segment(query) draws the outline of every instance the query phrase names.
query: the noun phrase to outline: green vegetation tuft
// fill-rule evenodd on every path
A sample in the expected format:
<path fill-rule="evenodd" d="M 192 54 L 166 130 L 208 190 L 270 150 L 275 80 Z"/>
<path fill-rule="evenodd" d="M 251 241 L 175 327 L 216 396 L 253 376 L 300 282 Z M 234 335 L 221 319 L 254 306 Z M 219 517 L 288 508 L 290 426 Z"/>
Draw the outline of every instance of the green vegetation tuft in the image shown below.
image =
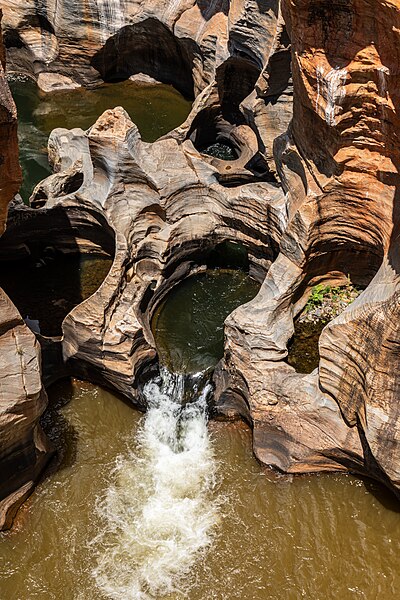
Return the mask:
<path fill-rule="evenodd" d="M 324 310 L 324 315 L 317 315 L 332 318 L 337 315 L 358 296 L 361 290 L 352 284 L 350 279 L 348 276 L 346 284 L 339 286 L 326 285 L 322 283 L 317 285 L 312 288 L 311 293 L 304 310 L 304 315 L 310 315 L 320 308 Z"/>

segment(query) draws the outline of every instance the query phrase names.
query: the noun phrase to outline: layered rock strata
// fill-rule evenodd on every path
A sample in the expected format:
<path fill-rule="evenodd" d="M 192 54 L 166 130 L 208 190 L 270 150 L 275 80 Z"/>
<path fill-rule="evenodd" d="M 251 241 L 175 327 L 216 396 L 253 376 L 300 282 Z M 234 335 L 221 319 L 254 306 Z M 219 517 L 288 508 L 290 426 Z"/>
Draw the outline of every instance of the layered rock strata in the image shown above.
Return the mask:
<path fill-rule="evenodd" d="M 398 315 L 399 272 L 398 265 L 398 196 L 397 83 L 400 11 L 396 3 L 362 2 L 349 4 L 283 0 L 283 12 L 292 43 L 294 90 L 293 120 L 287 134 L 275 139 L 275 154 L 282 183 L 288 195 L 288 225 L 280 243 L 281 252 L 268 274 L 258 297 L 246 307 L 240 308 L 228 319 L 226 368 L 230 374 L 229 385 L 247 399 L 255 428 L 255 438 L 262 437 L 263 445 L 255 450 L 260 459 L 286 472 L 317 470 L 333 460 L 338 468 L 351 466 L 388 484 L 397 492 L 400 470 L 398 435 L 399 426 L 398 363 L 399 350 Z M 332 282 L 349 274 L 352 281 L 367 288 L 356 301 L 326 327 L 320 338 L 320 369 L 308 376 L 297 376 L 283 361 L 293 329 L 293 318 L 300 310 L 307 287 L 322 281 Z M 344 428 L 322 416 L 334 408 L 333 399 L 340 410 L 339 421 L 347 426 L 347 437 L 341 440 L 337 433 Z"/>

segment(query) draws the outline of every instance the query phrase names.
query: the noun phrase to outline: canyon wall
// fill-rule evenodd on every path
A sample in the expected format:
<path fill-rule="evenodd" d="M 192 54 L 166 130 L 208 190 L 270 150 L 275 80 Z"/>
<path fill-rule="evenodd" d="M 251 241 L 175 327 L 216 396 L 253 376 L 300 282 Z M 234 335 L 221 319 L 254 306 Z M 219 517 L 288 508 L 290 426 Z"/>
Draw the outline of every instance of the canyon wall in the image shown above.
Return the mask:
<path fill-rule="evenodd" d="M 256 415 L 255 434 L 263 442 L 256 451 L 260 459 L 284 471 L 297 472 L 325 468 L 330 460 L 375 477 L 397 489 L 400 481 L 399 428 L 399 328 L 398 163 L 398 125 L 399 5 L 394 2 L 317 2 L 306 0 L 282 0 L 283 13 L 292 45 L 292 66 L 294 90 L 293 119 L 287 133 L 275 139 L 274 146 L 278 171 L 288 198 L 288 224 L 280 243 L 281 252 L 268 274 L 258 297 L 228 317 L 227 329 L 228 367 L 232 392 L 239 390 L 249 401 L 251 413 Z M 293 321 L 310 286 L 322 282 L 343 281 L 345 276 L 366 289 L 344 312 L 325 327 L 319 342 L 321 359 L 319 370 L 308 376 L 297 376 L 283 361 L 293 329 Z M 337 426 L 327 416 L 333 399 L 341 409 Z"/>
<path fill-rule="evenodd" d="M 44 90 L 80 85 L 97 86 L 101 81 L 144 75 L 172 84 L 195 101 L 188 121 L 153 144 L 145 144 L 123 108 L 108 111 L 88 130 L 54 130 L 49 139 L 49 155 L 56 173 L 39 184 L 31 197 L 32 208 L 16 208 L 0 246 L 0 257 L 13 250 L 17 238 L 22 246 L 39 222 L 53 224 L 60 213 L 78 245 L 86 246 L 76 233 L 85 223 L 96 222 L 99 229 L 109 227 L 115 234 L 114 263 L 100 290 L 65 317 L 61 342 L 64 367 L 75 375 L 118 390 L 145 409 L 139 386 L 157 367 L 157 355 L 150 320 L 158 304 L 175 283 L 205 267 L 209 253 L 225 241 L 240 242 L 248 251 L 251 275 L 264 282 L 256 299 L 234 311 L 225 322 L 225 354 L 214 375 L 216 415 L 245 418 L 252 425 L 254 452 L 261 461 L 289 473 L 332 470 L 356 472 L 377 478 L 399 494 L 398 393 L 399 322 L 397 117 L 400 11 L 395 2 L 359 1 L 265 0 L 140 2 L 128 1 L 49 2 L 39 10 L 33 0 L 23 4 L 5 1 L 5 36 L 11 71 L 33 76 Z M 320 367 L 307 376 L 296 372 L 286 361 L 296 318 L 303 309 L 313 286 L 319 283 L 341 284 L 348 279 L 364 289 L 359 298 L 326 326 L 320 337 Z M 232 162 L 206 156 L 201 150 L 214 141 L 230 142 L 238 157 Z"/>
<path fill-rule="evenodd" d="M 399 308 L 400 279 L 399 262 L 399 110 L 400 8 L 398 2 L 366 1 L 319 3 L 302 1 L 284 2 L 284 14 L 292 36 L 294 77 L 298 92 L 294 106 L 293 139 L 320 190 L 316 200 L 318 216 L 314 221 L 309 261 L 330 246 L 337 251 L 348 248 L 350 252 L 347 264 L 367 274 L 369 269 L 377 272 L 364 293 L 341 315 L 326 328 L 321 337 L 320 386 L 336 398 L 347 425 L 358 428 L 368 468 L 384 480 L 388 477 L 396 486 L 400 484 L 399 409 L 399 374 L 398 363 L 400 347 Z"/>
<path fill-rule="evenodd" d="M 47 403 L 47 397 L 42 384 L 40 354 L 39 344 L 34 335 L 27 327 L 10 300 L 0 287 L 0 483 L 0 530 L 11 526 L 12 520 L 17 508 L 32 490 L 49 456 L 48 447 L 38 423 L 41 415 Z M 1 36 L 0 39 L 0 134 L 2 142 L 0 150 L 0 235 L 4 232 L 7 215 L 8 206 L 18 191 L 21 183 L 21 171 L 18 160 L 17 119 L 16 108 L 5 78 L 5 54 Z"/>
<path fill-rule="evenodd" d="M 4 232 L 7 215 L 8 205 L 18 191 L 21 183 L 21 172 L 18 159 L 17 120 L 16 108 L 6 81 L 5 75 L 6 63 L 5 49 L 3 43 L 1 31 L 0 32 L 0 135 L 2 140 L 7 142 L 2 144 L 0 151 L 0 235 Z M 0 8 L 0 25 L 2 20 L 2 12 Z"/>

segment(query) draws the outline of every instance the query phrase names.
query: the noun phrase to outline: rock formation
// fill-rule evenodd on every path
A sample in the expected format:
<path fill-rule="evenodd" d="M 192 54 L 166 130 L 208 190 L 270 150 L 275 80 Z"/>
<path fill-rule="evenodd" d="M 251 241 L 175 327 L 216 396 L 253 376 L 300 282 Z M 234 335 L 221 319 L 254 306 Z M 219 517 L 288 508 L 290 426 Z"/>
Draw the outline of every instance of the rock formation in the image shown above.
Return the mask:
<path fill-rule="evenodd" d="M 27 327 L 18 312 L 0 287 L 0 483 L 0 529 L 9 527 L 18 506 L 31 492 L 49 456 L 48 447 L 38 424 L 39 418 L 47 403 L 47 398 L 41 381 L 40 354 L 39 345 L 34 335 Z M 18 191 L 21 181 L 21 172 L 18 159 L 17 122 L 16 108 L 5 78 L 5 56 L 3 44 L 0 37 L 0 128 L 2 143 L 0 151 L 0 236 L 4 231 L 9 203 Z"/>
<path fill-rule="evenodd" d="M 83 253 L 95 246 L 109 253 L 115 243 L 114 264 L 100 289 L 65 317 L 62 340 L 46 340 L 46 350 L 53 359 L 61 349 L 58 368 L 116 389 L 144 408 L 138 388 L 158 362 L 150 321 L 158 303 L 175 283 L 206 265 L 209 252 L 224 241 L 240 242 L 248 250 L 251 273 L 263 283 L 257 298 L 233 312 L 226 321 L 225 355 L 215 371 L 215 413 L 227 417 L 242 416 L 253 426 L 254 452 L 261 461 L 289 473 L 347 469 L 377 478 L 399 494 L 398 397 L 398 274 L 397 55 L 400 12 L 395 3 L 366 0 L 352 3 L 305 0 L 208 2 L 189 0 L 139 3 L 135 1 L 69 3 L 64 0 L 38 10 L 34 1 L 17 8 L 5 1 L 6 37 L 11 69 L 57 85 L 88 85 L 141 73 L 172 84 L 195 100 L 187 122 L 151 145 L 144 142 L 122 107 L 105 112 L 88 131 L 55 129 L 49 138 L 49 155 L 56 173 L 39 184 L 31 197 L 32 209 L 16 205 L 0 245 L 0 258 L 28 251 L 32 233 L 65 249 L 73 244 Z M 285 360 L 296 317 L 302 310 L 312 287 L 320 282 L 341 283 L 348 277 L 366 290 L 320 335 L 320 367 L 308 376 L 297 373 Z M 215 141 L 230 142 L 238 157 L 230 162 L 204 155 L 201 150 Z M 50 358 L 43 375 L 57 372 Z"/>
<path fill-rule="evenodd" d="M 7 140 L 6 144 L 3 143 L 0 152 L 0 236 L 5 228 L 8 206 L 10 202 L 18 191 L 21 181 L 21 172 L 18 160 L 17 117 L 15 105 L 5 78 L 6 59 L 2 36 L 0 30 L 0 134 L 2 140 Z M 0 24 L 2 19 L 2 12 L 0 9 Z"/>
<path fill-rule="evenodd" d="M 397 355 L 399 350 L 398 319 L 398 204 L 397 125 L 397 54 L 388 49 L 400 47 L 397 30 L 400 13 L 395 3 L 363 2 L 351 4 L 283 0 L 283 12 L 292 44 L 294 91 L 293 119 L 287 134 L 275 139 L 275 154 L 283 186 L 288 195 L 288 225 L 280 243 L 281 252 L 268 274 L 258 297 L 250 304 L 237 310 L 228 320 L 228 368 L 232 373 L 230 386 L 244 380 L 251 413 L 256 415 L 255 440 L 259 434 L 264 443 L 256 451 L 260 459 L 285 471 L 299 472 L 318 469 L 331 461 L 368 474 L 394 486 L 399 484 L 398 405 Z M 293 316 L 300 310 L 307 287 L 323 280 L 331 281 L 346 274 L 356 283 L 367 287 L 359 298 L 325 328 L 320 340 L 320 370 L 304 378 L 294 374 L 283 361 L 287 343 L 293 332 Z M 322 420 L 328 409 L 333 410 L 332 398 L 341 410 L 334 418 L 346 424 L 348 434 L 343 438 L 343 427 L 333 421 L 333 412 L 327 422 Z"/>

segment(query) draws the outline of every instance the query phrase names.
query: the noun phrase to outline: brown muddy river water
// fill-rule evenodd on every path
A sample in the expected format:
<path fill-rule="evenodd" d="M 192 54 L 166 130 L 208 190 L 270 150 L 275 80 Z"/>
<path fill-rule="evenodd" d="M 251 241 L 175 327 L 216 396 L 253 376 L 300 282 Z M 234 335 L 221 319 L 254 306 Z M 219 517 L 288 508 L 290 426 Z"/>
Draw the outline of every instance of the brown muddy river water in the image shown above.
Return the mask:
<path fill-rule="evenodd" d="M 91 600 L 105 598 L 131 599 L 142 598 L 208 600 L 322 599 L 397 598 L 400 587 L 398 564 L 400 547 L 400 517 L 382 490 L 368 491 L 364 483 L 350 476 L 281 477 L 261 467 L 252 456 L 250 431 L 242 424 L 211 422 L 208 427 L 206 448 L 200 446 L 189 464 L 194 475 L 188 500 L 199 501 L 191 510 L 173 502 L 182 493 L 173 472 L 177 465 L 164 459 L 162 471 L 176 486 L 168 503 L 158 503 L 152 478 L 157 465 L 143 448 L 144 417 L 129 405 L 110 393 L 89 384 L 74 381 L 57 383 L 50 391 L 52 410 L 52 437 L 64 450 L 61 468 L 44 481 L 18 515 L 15 529 L 0 536 L 1 598 L 8 600 Z M 159 548 L 163 540 L 161 528 L 170 522 L 177 524 L 168 544 L 169 558 Z M 153 510 L 153 523 L 147 523 L 144 512 Z M 153 577 L 159 586 L 156 592 L 150 593 Z M 158 474 L 157 485 L 160 492 L 165 484 Z M 182 515 L 192 518 L 192 522 L 180 522 Z M 213 476 L 203 490 L 207 474 Z M 171 580 L 171 561 L 176 568 Z"/>

